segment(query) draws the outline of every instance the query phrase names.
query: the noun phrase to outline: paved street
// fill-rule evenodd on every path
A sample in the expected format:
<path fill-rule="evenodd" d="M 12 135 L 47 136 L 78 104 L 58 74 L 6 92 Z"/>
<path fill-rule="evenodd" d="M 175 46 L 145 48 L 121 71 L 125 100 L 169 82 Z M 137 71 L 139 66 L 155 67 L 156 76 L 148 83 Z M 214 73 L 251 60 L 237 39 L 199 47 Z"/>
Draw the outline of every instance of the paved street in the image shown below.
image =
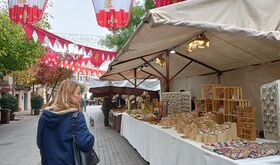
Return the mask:
<path fill-rule="evenodd" d="M 0 124 L 0 165 L 36 165 L 40 164 L 40 158 L 39 151 L 36 145 L 36 134 L 37 128 L 38 116 L 32 116 L 26 113 L 19 112 L 21 113 L 16 114 L 17 121 L 12 121 L 8 124 Z M 148 164 L 142 159 L 135 149 L 122 137 L 114 130 L 103 127 L 103 115 L 100 106 L 91 106 L 87 108 L 87 114 L 94 116 L 96 126 L 92 129 L 91 129 L 95 136 L 96 140 L 95 145 L 95 149 L 101 160 L 100 165 L 144 165 Z"/>
<path fill-rule="evenodd" d="M 2 125 L 0 123 L 0 164 L 3 165 L 38 165 L 40 161 L 40 157 L 39 152 L 36 145 L 36 136 L 37 128 L 38 116 L 32 116 L 29 114 L 20 112 L 16 114 L 16 119 L 20 119 L 17 121 L 12 121 L 8 124 Z"/>

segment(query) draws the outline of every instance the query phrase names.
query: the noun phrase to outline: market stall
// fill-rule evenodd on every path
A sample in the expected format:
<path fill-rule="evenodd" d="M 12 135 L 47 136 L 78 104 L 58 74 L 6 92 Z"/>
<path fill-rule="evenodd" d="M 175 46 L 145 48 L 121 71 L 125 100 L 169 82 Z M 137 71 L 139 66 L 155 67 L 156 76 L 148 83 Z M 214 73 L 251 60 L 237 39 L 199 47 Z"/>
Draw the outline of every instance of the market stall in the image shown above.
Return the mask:
<path fill-rule="evenodd" d="M 243 87 L 245 96 L 252 99 L 252 103 L 257 107 L 257 128 L 261 129 L 262 118 L 260 110 L 261 106 L 259 100 L 260 96 L 259 89 L 260 85 L 274 80 L 280 77 L 279 55 L 280 47 L 279 16 L 280 12 L 277 0 L 267 1 L 263 1 L 237 0 L 239 1 L 225 0 L 210 1 L 208 0 L 190 0 L 165 7 L 154 9 L 149 11 L 136 31 L 122 49 L 116 59 L 111 63 L 108 72 L 101 78 L 106 79 L 123 79 L 115 76 L 120 73 L 127 72 L 126 77 L 133 77 L 131 70 L 135 69 L 139 69 L 157 76 L 161 81 L 162 89 L 169 91 L 178 91 L 182 89 L 190 90 L 194 96 L 200 97 L 200 86 L 205 84 L 214 83 L 220 83 L 234 86 L 238 85 Z M 190 51 L 188 48 L 193 42 L 198 40 L 208 42 L 210 46 L 204 45 L 204 49 L 200 48 L 194 48 Z M 166 65 L 158 65 L 156 62 L 158 58 Z M 272 13 L 269 11 L 276 11 Z M 148 67 L 141 67 L 144 65 Z"/>
<path fill-rule="evenodd" d="M 112 95 L 129 95 L 134 96 L 135 100 L 137 96 L 141 96 L 144 92 L 148 93 L 152 100 L 154 98 L 158 99 L 159 98 L 159 94 L 158 92 L 160 88 L 159 86 L 159 82 L 154 79 L 150 79 L 152 80 L 136 80 L 135 83 L 138 84 L 136 88 L 132 82 L 128 81 L 111 81 L 99 80 L 95 80 L 91 82 L 91 86 L 89 90 L 92 94 L 94 98 L 99 97 L 104 97 Z M 112 119 L 112 128 L 120 132 L 122 113 L 125 109 L 124 107 L 120 108 L 117 108 L 113 109 L 112 113 L 110 113 L 110 119 Z"/>
<path fill-rule="evenodd" d="M 167 128 L 156 125 L 149 124 L 149 123 L 138 120 L 132 117 L 127 114 L 123 114 L 122 117 L 121 135 L 125 137 L 129 142 L 139 153 L 142 157 L 152 165 L 184 165 L 187 163 L 198 165 L 245 165 L 250 164 L 259 165 L 280 164 L 280 155 L 264 157 L 256 159 L 247 158 L 247 159 L 234 160 L 205 149 L 201 147 L 203 143 L 196 142 L 192 140 L 182 138 L 183 135 L 178 133 L 174 128 Z M 264 140 L 258 139 L 259 142 L 263 142 Z"/>
<path fill-rule="evenodd" d="M 198 106 L 205 111 L 198 110 L 200 114 L 192 117 L 187 114 L 173 110 L 173 114 L 161 120 L 162 126 L 158 126 L 158 119 L 155 111 L 149 111 L 144 108 L 142 112 L 136 111 L 123 116 L 121 132 L 123 136 L 135 147 L 142 157 L 152 164 L 184 164 L 188 162 L 195 164 L 280 164 L 280 156 L 267 156 L 271 154 L 279 154 L 279 148 L 278 144 L 254 142 L 256 138 L 256 129 L 262 129 L 262 114 L 260 106 L 260 85 L 270 82 L 280 77 L 279 66 L 280 54 L 280 6 L 277 0 L 268 1 L 232 0 L 190 0 L 172 5 L 151 10 L 147 13 L 139 27 L 122 49 L 116 59 L 110 64 L 108 72 L 101 77 L 105 79 L 120 79 L 114 75 L 137 69 L 150 73 L 160 79 L 163 91 L 168 91 L 178 92 L 181 88 L 190 91 L 192 96 L 198 96 Z M 253 142 L 244 143 L 245 148 L 216 148 L 212 151 L 220 150 L 224 154 L 236 155 L 248 159 L 236 160 L 232 160 L 228 158 L 203 149 L 200 142 L 213 144 L 214 147 L 217 142 L 226 144 L 232 140 L 236 139 L 236 135 L 241 138 L 253 140 Z M 255 159 L 249 159 L 251 152 L 258 153 Z M 267 116 L 266 121 L 271 129 L 273 124 L 268 122 L 272 119 Z M 271 101 L 266 99 L 261 102 L 270 105 Z M 126 77 L 133 78 L 133 74 L 127 74 Z M 207 113 L 214 114 L 213 120 Z M 206 96 L 210 93 L 218 95 Z M 206 90 L 201 92 L 204 85 Z M 144 123 L 148 121 L 154 125 Z M 250 154 L 246 153 L 249 147 Z M 267 99 L 271 95 L 266 94 Z M 265 107 L 266 111 L 271 107 Z M 177 133 L 173 132 L 176 127 Z"/>

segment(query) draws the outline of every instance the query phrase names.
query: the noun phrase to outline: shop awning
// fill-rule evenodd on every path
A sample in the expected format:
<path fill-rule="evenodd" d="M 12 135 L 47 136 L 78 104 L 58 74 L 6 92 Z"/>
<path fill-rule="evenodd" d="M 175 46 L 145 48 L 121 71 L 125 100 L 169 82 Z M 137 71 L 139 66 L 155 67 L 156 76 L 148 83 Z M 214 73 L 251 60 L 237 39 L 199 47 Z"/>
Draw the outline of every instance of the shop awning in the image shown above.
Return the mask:
<path fill-rule="evenodd" d="M 131 78 L 135 77 L 132 70 L 138 69 L 157 77 L 165 79 L 167 83 L 178 78 L 217 73 L 220 74 L 223 72 L 246 66 L 255 65 L 264 63 L 280 61 L 280 9 L 279 0 L 272 0 L 268 1 L 260 0 L 189 0 L 183 2 L 151 10 L 144 17 L 143 21 L 129 40 L 121 50 L 115 60 L 110 64 L 109 69 L 101 78 L 115 80 L 124 78 L 118 74 L 124 72 L 126 77 Z M 203 49 L 196 49 L 191 53 L 185 51 L 186 45 L 192 41 L 200 34 L 204 34 L 210 41 L 210 47 Z M 154 63 L 155 58 L 161 56 L 167 61 L 169 57 L 169 70 Z M 168 53 L 174 48 L 176 53 L 172 54 Z"/>
<path fill-rule="evenodd" d="M 0 92 L 3 93 L 7 93 L 11 91 L 11 87 L 9 86 L 0 86 Z"/>

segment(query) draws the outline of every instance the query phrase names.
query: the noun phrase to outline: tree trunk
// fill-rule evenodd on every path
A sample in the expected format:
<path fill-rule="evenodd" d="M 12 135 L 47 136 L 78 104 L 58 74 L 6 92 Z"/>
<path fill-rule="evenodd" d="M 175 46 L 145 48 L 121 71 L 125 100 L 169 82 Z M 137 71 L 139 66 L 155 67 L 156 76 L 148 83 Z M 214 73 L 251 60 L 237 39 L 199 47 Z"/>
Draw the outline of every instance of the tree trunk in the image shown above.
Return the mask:
<path fill-rule="evenodd" d="M 16 79 L 13 75 L 12 78 L 12 95 L 14 98 L 15 94 L 15 83 Z"/>
<path fill-rule="evenodd" d="M 48 98 L 47 97 L 47 102 L 49 102 L 49 101 L 54 94 L 54 90 L 56 86 L 61 75 L 60 74 L 57 78 L 57 79 L 52 89 L 52 91 Z"/>

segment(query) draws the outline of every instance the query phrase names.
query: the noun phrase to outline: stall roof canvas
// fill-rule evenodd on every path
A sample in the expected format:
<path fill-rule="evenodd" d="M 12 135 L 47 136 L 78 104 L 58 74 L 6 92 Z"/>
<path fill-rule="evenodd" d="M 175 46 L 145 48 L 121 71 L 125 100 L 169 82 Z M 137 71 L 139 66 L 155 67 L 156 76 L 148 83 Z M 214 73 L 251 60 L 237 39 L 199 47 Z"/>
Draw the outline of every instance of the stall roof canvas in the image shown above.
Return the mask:
<path fill-rule="evenodd" d="M 173 48 L 175 48 L 176 54 L 169 54 L 170 61 L 169 78 L 189 77 L 214 73 L 220 73 L 247 66 L 271 62 L 276 62 L 280 60 L 280 0 L 271 0 L 267 1 L 261 0 L 188 0 L 179 3 L 151 10 L 147 13 L 142 22 L 135 32 L 121 50 L 116 58 L 110 65 L 109 70 L 102 78 L 107 79 L 122 79 L 121 77 L 117 77 L 118 73 L 128 72 L 134 68 L 138 68 L 148 62 L 152 65 L 141 69 L 146 73 L 150 73 L 155 76 L 163 79 L 166 74 L 166 69 L 155 64 L 153 60 L 161 54 L 165 54 Z M 193 40 L 198 35 L 203 33 L 210 41 L 210 47 L 206 49 L 197 49 L 190 53 L 185 50 L 186 44 Z M 126 74 L 126 78 L 133 78 L 134 76 L 131 71 L 131 74 Z M 157 69 L 159 72 L 155 71 L 153 68 Z M 178 74 L 181 69 L 182 71 Z"/>

